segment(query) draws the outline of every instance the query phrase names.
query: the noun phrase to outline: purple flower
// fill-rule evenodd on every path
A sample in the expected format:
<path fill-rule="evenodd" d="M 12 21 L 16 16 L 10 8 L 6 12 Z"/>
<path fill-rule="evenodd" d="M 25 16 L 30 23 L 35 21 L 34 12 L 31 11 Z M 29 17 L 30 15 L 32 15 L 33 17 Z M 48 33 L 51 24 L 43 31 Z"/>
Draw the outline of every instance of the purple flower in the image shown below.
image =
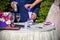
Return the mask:
<path fill-rule="evenodd" d="M 4 22 L 0 21 L 0 27 L 7 27 L 8 25 Z"/>

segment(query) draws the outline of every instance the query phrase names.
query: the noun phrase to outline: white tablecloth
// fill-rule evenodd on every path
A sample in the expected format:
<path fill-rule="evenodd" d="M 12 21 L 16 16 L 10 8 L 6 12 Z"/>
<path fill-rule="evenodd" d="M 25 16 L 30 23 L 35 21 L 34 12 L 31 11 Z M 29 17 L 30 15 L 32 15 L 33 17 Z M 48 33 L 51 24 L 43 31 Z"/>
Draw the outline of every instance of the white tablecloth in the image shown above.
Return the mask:
<path fill-rule="evenodd" d="M 23 29 L 25 30 L 20 29 L 22 30 L 4 30 L 0 31 L 0 40 L 57 40 L 56 34 L 56 30 L 47 31 L 43 32 L 37 30 L 33 31 L 35 30 L 29 30 L 31 29 L 27 30 Z"/>

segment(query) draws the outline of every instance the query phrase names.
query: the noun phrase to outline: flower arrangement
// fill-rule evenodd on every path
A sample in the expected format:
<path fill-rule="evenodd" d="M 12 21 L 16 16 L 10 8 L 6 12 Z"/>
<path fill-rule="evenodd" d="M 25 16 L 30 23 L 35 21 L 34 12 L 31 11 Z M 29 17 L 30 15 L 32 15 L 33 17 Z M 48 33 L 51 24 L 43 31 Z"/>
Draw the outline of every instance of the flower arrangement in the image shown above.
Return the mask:
<path fill-rule="evenodd" d="M 11 24 L 11 19 L 10 21 L 11 15 L 11 13 L 9 12 L 0 12 L 0 27 L 6 27 Z"/>

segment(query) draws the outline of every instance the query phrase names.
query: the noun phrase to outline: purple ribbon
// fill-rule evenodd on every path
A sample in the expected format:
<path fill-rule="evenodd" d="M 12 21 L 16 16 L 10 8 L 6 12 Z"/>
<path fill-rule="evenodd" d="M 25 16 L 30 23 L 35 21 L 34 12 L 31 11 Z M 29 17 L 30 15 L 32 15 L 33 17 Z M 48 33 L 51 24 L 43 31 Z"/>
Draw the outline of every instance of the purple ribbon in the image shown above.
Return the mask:
<path fill-rule="evenodd" d="M 28 9 L 28 11 L 29 13 L 31 9 L 29 5 L 27 9 Z"/>

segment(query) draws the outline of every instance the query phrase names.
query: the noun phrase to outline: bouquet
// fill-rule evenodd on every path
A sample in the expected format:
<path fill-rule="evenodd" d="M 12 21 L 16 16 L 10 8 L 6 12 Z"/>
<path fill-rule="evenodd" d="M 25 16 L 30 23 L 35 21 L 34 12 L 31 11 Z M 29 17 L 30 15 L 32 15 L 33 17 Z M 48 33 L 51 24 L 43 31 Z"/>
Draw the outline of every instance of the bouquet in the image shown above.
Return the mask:
<path fill-rule="evenodd" d="M 11 19 L 10 21 L 11 17 L 11 13 L 9 12 L 0 12 L 0 29 L 2 27 L 6 27 L 11 24 Z"/>

